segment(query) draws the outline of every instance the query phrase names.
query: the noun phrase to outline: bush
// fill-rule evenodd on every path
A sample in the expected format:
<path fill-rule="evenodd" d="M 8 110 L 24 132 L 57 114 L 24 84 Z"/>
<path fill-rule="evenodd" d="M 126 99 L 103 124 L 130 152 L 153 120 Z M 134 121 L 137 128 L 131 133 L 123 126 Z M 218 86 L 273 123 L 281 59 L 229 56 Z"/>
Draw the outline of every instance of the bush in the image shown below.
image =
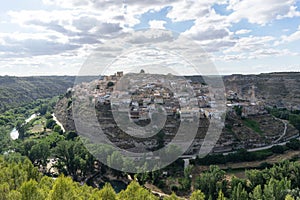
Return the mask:
<path fill-rule="evenodd" d="M 277 145 L 275 147 L 274 145 L 271 149 L 272 152 L 276 154 L 283 154 L 285 150 L 283 146 Z"/>
<path fill-rule="evenodd" d="M 293 150 L 299 150 L 300 148 L 300 141 L 297 139 L 293 139 L 289 141 L 286 145 L 287 147 Z"/>
<path fill-rule="evenodd" d="M 107 87 L 111 87 L 115 85 L 114 84 L 113 82 L 108 82 L 107 85 Z"/>
<path fill-rule="evenodd" d="M 47 119 L 46 123 L 46 127 L 50 129 L 53 129 L 56 124 L 56 122 L 52 119 Z"/>

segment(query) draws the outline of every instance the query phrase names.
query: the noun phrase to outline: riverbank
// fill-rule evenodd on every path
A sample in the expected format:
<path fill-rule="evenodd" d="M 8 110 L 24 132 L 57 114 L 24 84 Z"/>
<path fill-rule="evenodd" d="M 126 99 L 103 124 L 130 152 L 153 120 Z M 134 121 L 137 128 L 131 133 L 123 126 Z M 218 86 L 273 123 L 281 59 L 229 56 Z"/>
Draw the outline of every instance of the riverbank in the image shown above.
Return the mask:
<path fill-rule="evenodd" d="M 16 128 L 15 126 L 11 132 L 10 131 L 10 136 L 12 140 L 15 140 L 19 138 L 19 132 Z M 24 125 L 31 121 L 33 119 L 37 117 L 38 115 L 34 113 L 35 114 L 32 114 L 29 118 L 25 119 Z"/>

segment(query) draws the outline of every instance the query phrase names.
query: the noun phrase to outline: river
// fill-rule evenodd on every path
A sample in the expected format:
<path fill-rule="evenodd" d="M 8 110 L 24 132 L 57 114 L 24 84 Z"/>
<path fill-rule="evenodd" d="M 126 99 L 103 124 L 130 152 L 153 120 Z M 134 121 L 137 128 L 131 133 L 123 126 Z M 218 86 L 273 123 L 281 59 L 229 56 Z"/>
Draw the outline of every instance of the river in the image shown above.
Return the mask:
<path fill-rule="evenodd" d="M 10 132 L 10 136 L 12 140 L 15 140 L 19 138 L 19 133 L 17 129 L 15 128 Z M 37 117 L 37 114 L 33 114 L 28 118 L 26 119 L 24 124 L 26 124 L 30 121 L 36 117 Z"/>

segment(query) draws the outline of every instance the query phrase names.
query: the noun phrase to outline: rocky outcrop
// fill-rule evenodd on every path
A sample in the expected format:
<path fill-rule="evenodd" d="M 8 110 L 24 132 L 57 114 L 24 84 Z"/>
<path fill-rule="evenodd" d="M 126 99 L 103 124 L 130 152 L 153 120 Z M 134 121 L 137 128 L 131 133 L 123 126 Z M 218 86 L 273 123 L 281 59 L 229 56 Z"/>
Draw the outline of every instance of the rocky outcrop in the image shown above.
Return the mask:
<path fill-rule="evenodd" d="M 244 99 L 252 100 L 250 99 L 255 97 L 255 100 L 264 102 L 270 106 L 284 107 L 290 109 L 296 109 L 300 110 L 300 73 L 285 73 L 274 73 L 255 75 L 232 75 L 223 77 L 225 87 L 227 91 L 231 90 L 235 92 L 239 95 Z"/>

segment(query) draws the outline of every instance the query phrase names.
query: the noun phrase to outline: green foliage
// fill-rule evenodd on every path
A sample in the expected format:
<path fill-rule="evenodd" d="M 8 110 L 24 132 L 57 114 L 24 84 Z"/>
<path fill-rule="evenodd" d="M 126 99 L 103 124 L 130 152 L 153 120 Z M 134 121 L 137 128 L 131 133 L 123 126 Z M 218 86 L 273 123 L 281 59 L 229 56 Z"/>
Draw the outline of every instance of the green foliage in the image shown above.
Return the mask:
<path fill-rule="evenodd" d="M 38 183 L 34 180 L 30 180 L 28 181 L 23 183 L 19 189 L 18 189 L 21 195 L 21 199 L 24 200 L 37 200 L 44 199 L 46 195 L 45 193 L 44 195 L 42 190 L 38 188 Z"/>
<path fill-rule="evenodd" d="M 283 109 L 273 108 L 271 109 L 269 109 L 269 113 L 270 113 L 274 116 L 281 119 L 288 120 L 289 120 L 289 122 L 299 130 L 300 130 L 300 111 L 288 111 L 287 109 Z"/>
<path fill-rule="evenodd" d="M 73 177 L 74 180 L 78 180 L 81 177 L 83 177 L 87 175 L 87 173 L 92 172 L 94 168 L 94 159 L 93 157 L 87 150 L 80 141 L 81 140 L 69 141 L 63 140 L 62 142 L 61 140 L 53 150 L 53 154 L 58 160 L 58 162 L 56 166 L 60 172 L 64 173 L 65 175 L 69 175 Z"/>
<path fill-rule="evenodd" d="M 285 200 L 295 200 L 292 196 L 288 194 L 285 198 Z"/>
<path fill-rule="evenodd" d="M 71 178 L 65 178 L 64 176 L 60 176 L 55 182 L 51 191 L 49 195 L 51 200 L 65 200 L 74 199 L 78 199 L 78 197 L 75 190 L 76 185 L 72 180 Z"/>
<path fill-rule="evenodd" d="M 63 132 L 60 126 L 56 124 L 53 128 L 53 130 L 54 132 L 62 134 Z"/>
<path fill-rule="evenodd" d="M 176 194 L 174 192 L 169 196 L 164 197 L 164 200 L 180 200 L 180 198 L 176 196 Z"/>
<path fill-rule="evenodd" d="M 116 200 L 117 198 L 117 196 L 114 190 L 110 184 L 108 183 L 106 183 L 104 187 L 99 191 L 96 194 L 98 198 L 98 199 L 109 200 Z"/>
<path fill-rule="evenodd" d="M 113 82 L 108 82 L 107 85 L 107 87 L 111 87 L 115 85 L 114 84 Z"/>
<path fill-rule="evenodd" d="M 283 199 L 286 195 L 288 189 L 290 189 L 291 185 L 290 180 L 289 182 L 286 178 L 281 180 L 280 181 L 272 178 L 270 180 L 265 186 L 263 192 L 264 190 L 264 199 L 272 200 Z"/>
<path fill-rule="evenodd" d="M 46 124 L 46 128 L 53 129 L 56 124 L 56 122 L 52 119 L 47 119 Z"/>
<path fill-rule="evenodd" d="M 190 200 L 205 200 L 205 194 L 200 190 L 195 190 L 191 195 Z"/>
<path fill-rule="evenodd" d="M 50 148 L 48 144 L 44 142 L 40 142 L 32 146 L 29 152 L 29 154 L 28 156 L 33 163 L 35 163 L 36 161 L 37 165 L 39 165 L 46 166 L 48 157 L 50 156 Z"/>
<path fill-rule="evenodd" d="M 276 145 L 272 147 L 271 150 L 273 153 L 278 154 L 283 154 L 285 150 L 283 146 L 277 145 Z"/>
<path fill-rule="evenodd" d="M 293 150 L 299 150 L 300 148 L 300 141 L 297 139 L 291 139 L 286 145 L 287 147 Z"/>
<path fill-rule="evenodd" d="M 0 104 L 0 113 L 13 108 L 28 104 L 37 100 L 38 99 L 51 98 L 58 95 L 63 94 L 68 88 L 73 86 L 74 82 L 74 77 L 63 76 L 59 77 L 60 76 L 46 77 L 16 77 L 0 76 L 0 95 L 1 99 Z"/>
<path fill-rule="evenodd" d="M 128 185 L 127 189 L 122 191 L 118 194 L 118 198 L 124 200 L 139 200 L 143 199 L 152 200 L 156 200 L 160 199 L 151 193 L 151 192 L 144 188 L 140 186 L 137 182 L 133 181 Z"/>
<path fill-rule="evenodd" d="M 299 130 L 300 130 L 300 114 L 290 114 L 289 117 L 289 122 Z"/>
<path fill-rule="evenodd" d="M 234 108 L 233 108 L 238 116 L 241 116 L 242 114 L 243 107 L 241 106 L 234 106 Z"/>
<path fill-rule="evenodd" d="M 272 155 L 273 155 L 273 152 L 269 149 L 253 152 L 249 152 L 245 149 L 239 149 L 237 152 L 233 153 L 229 153 L 228 155 L 218 154 L 208 155 L 203 158 L 197 158 L 196 161 L 197 164 L 205 165 L 224 164 L 230 162 L 246 162 L 259 160 L 263 160 Z"/>
<path fill-rule="evenodd" d="M 253 193 L 249 194 L 251 200 L 263 200 L 263 192 L 261 186 L 262 185 L 258 185 L 254 188 Z"/>
<path fill-rule="evenodd" d="M 243 119 L 243 124 L 248 127 L 252 129 L 254 131 L 260 134 L 264 133 L 263 132 L 260 128 L 259 123 L 253 120 L 249 119 Z"/>
<path fill-rule="evenodd" d="M 199 189 L 209 196 L 210 196 L 214 199 L 216 199 L 218 195 L 219 190 L 225 190 L 225 188 L 223 188 L 223 182 L 225 182 L 224 176 L 225 178 L 225 172 L 219 169 L 219 167 L 215 166 L 210 166 L 210 167 L 209 171 L 203 173 L 195 179 L 194 188 Z"/>
<path fill-rule="evenodd" d="M 239 184 L 237 186 L 233 188 L 233 190 L 231 198 L 233 200 L 247 200 L 248 198 L 248 194 L 244 187 L 243 187 L 241 183 L 237 183 Z"/>
<path fill-rule="evenodd" d="M 226 200 L 226 199 L 221 189 L 218 194 L 218 196 L 217 200 Z"/>
<path fill-rule="evenodd" d="M 48 109 L 48 105 L 47 104 L 43 104 L 41 105 L 40 105 L 38 109 L 38 113 L 42 114 L 40 115 L 45 115 L 47 113 Z"/>

